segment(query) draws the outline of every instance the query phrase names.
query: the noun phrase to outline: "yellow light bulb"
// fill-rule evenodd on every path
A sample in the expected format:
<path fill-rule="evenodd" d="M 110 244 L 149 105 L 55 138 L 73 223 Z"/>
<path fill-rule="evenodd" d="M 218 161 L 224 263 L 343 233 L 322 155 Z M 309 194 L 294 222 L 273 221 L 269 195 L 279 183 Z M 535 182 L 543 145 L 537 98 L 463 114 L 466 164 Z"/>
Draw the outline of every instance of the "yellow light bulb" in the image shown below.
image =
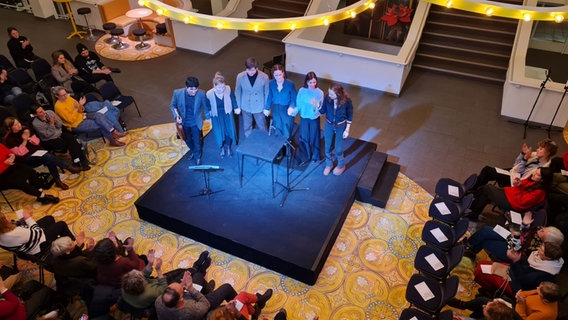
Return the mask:
<path fill-rule="evenodd" d="M 452 7 L 452 3 L 454 3 L 450 0 L 449 0 L 447 1 L 446 2 L 446 6 L 447 8 L 451 8 Z"/>
<path fill-rule="evenodd" d="M 290 27 L 290 28 L 293 32 L 296 28 L 296 24 L 292 23 Z"/>
<path fill-rule="evenodd" d="M 532 17 L 531 16 L 529 13 L 525 13 L 523 16 L 523 20 L 527 22 L 531 20 Z"/>
<path fill-rule="evenodd" d="M 138 5 L 143 6 L 144 6 L 144 0 L 138 0 Z"/>
<path fill-rule="evenodd" d="M 559 23 L 563 22 L 564 18 L 564 16 L 562 15 L 556 15 L 554 18 L 555 22 Z"/>
<path fill-rule="evenodd" d="M 351 10 L 350 16 L 353 18 L 357 17 L 356 16 L 356 12 L 352 11 Z"/>
<path fill-rule="evenodd" d="M 162 14 L 163 16 L 163 9 L 160 8 L 156 10 L 156 13 L 161 16 Z"/>
<path fill-rule="evenodd" d="M 190 18 L 188 17 L 184 17 L 183 21 L 184 21 L 185 24 L 188 24 L 190 22 Z"/>
<path fill-rule="evenodd" d="M 220 22 L 218 23 L 217 24 L 217 29 L 221 30 L 223 26 L 224 25 Z"/>
<path fill-rule="evenodd" d="M 487 16 L 492 16 L 492 15 L 494 11 L 494 9 L 490 7 L 488 8 L 487 8 L 485 13 L 486 13 Z"/>
<path fill-rule="evenodd" d="M 369 8 L 372 9 L 376 8 L 375 7 L 375 3 L 373 2 L 372 2 L 369 4 Z"/>
<path fill-rule="evenodd" d="M 258 25 L 254 25 L 254 31 L 257 32 L 259 31 L 259 26 Z"/>

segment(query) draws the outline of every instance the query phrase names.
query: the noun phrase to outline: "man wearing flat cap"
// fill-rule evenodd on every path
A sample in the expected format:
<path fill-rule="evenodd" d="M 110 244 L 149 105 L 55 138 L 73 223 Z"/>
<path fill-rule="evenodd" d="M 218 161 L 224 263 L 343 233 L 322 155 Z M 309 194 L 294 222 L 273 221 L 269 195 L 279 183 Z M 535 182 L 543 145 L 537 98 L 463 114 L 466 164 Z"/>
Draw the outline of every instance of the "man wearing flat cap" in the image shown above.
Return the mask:
<path fill-rule="evenodd" d="M 203 118 L 203 113 L 209 119 L 209 114 L 205 112 L 206 108 L 206 97 L 204 89 L 198 89 L 199 85 L 199 80 L 192 76 L 187 78 L 185 82 L 186 88 L 175 89 L 174 91 L 170 107 L 174 118 L 177 123 L 182 124 L 185 136 L 185 141 L 191 153 L 190 160 L 195 158 L 198 166 L 202 164 L 201 158 L 202 154 L 201 140 L 202 136 Z"/>

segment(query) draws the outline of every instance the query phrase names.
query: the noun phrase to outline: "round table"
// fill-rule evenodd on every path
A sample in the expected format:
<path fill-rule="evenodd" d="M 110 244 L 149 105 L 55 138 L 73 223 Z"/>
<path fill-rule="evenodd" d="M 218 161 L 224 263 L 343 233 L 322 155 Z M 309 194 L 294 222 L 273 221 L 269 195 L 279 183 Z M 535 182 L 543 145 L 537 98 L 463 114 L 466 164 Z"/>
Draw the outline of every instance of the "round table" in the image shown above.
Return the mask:
<path fill-rule="evenodd" d="M 145 28 L 142 22 L 142 18 L 148 17 L 149 16 L 153 14 L 153 10 L 152 10 L 148 8 L 137 8 L 129 10 L 125 14 L 126 16 L 130 18 L 138 19 L 138 27 L 141 28 Z M 153 38 L 151 34 L 146 34 L 148 35 L 144 36 L 144 40 L 148 40 Z"/>
<path fill-rule="evenodd" d="M 146 8 L 138 8 L 127 11 L 125 15 L 128 17 L 138 19 L 139 24 L 139 28 L 143 28 L 142 22 L 142 18 L 144 18 L 151 15 L 154 12 L 150 9 Z"/>

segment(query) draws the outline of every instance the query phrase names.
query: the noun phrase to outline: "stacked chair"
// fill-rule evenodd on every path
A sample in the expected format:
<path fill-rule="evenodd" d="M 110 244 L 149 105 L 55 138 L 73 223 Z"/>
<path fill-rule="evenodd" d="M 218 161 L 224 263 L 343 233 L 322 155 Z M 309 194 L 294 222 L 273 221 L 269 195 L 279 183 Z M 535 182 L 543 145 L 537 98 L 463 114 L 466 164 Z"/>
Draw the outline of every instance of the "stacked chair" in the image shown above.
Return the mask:
<path fill-rule="evenodd" d="M 419 273 L 412 276 L 407 286 L 406 300 L 412 305 L 401 313 L 400 320 L 412 320 L 433 319 L 450 320 L 454 317 L 451 310 L 441 311 L 448 301 L 456 295 L 459 284 L 459 277 L 449 275 L 453 269 L 460 263 L 464 252 L 464 246 L 458 242 L 463 237 L 467 230 L 469 222 L 465 216 L 466 212 L 473 201 L 473 195 L 468 192 L 475 183 L 477 176 L 472 174 L 463 184 L 451 179 L 445 178 L 439 180 L 436 186 L 436 195 L 429 206 L 429 216 L 433 219 L 425 223 L 422 234 L 422 240 L 426 243 L 418 249 L 413 266 Z"/>

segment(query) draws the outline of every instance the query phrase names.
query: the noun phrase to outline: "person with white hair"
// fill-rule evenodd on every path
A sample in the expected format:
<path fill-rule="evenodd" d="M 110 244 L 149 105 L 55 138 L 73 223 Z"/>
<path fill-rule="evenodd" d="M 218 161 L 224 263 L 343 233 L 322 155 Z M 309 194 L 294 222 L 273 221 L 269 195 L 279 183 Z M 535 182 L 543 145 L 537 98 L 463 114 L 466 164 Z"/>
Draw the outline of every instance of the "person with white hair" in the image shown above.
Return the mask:
<path fill-rule="evenodd" d="M 561 246 L 564 241 L 564 236 L 558 228 L 552 226 L 540 228 L 534 228 L 523 231 L 519 234 L 511 234 L 506 240 L 496 232 L 493 227 L 485 226 L 478 230 L 468 239 L 464 243 L 467 248 L 465 256 L 473 259 L 483 248 L 494 261 L 511 262 L 507 254 L 507 250 L 512 249 L 519 252 L 526 257 L 532 252 L 537 250 L 543 242 L 551 242 Z M 528 216 L 532 216 L 532 212 L 526 212 L 524 217 L 525 223 Z"/>
<path fill-rule="evenodd" d="M 214 289 L 215 284 L 213 280 L 206 284 L 204 279 L 207 268 L 211 265 L 211 259 L 208 251 L 203 251 L 190 269 L 179 269 L 173 270 L 165 274 L 162 273 L 162 258 L 155 258 L 155 253 L 152 248 L 147 253 L 148 263 L 145 268 L 141 271 L 134 269 L 123 275 L 121 288 L 123 300 L 133 307 L 143 309 L 152 307 L 157 297 L 161 295 L 166 289 L 170 283 L 179 282 L 186 271 L 190 272 L 193 282 L 202 287 L 202 292 L 205 294 Z M 152 278 L 151 276 L 154 269 L 158 277 Z"/>

